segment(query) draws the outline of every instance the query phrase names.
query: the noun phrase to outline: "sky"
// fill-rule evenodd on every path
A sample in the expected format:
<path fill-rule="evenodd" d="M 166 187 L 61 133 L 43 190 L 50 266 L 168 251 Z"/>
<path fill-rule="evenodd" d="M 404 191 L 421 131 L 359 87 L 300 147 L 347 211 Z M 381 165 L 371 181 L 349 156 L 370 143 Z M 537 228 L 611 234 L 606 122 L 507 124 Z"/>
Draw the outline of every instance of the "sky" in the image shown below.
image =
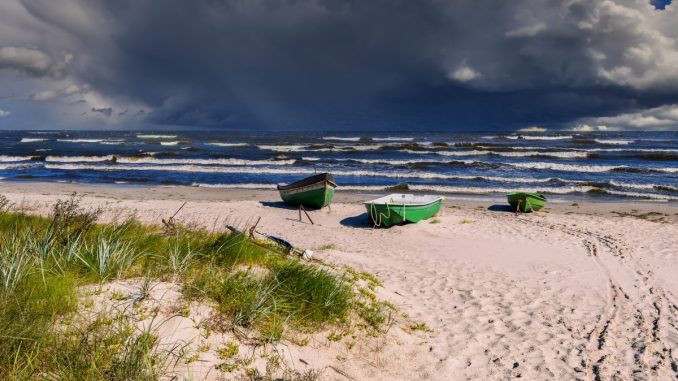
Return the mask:
<path fill-rule="evenodd" d="M 349 130 L 466 131 L 563 129 L 576 131 L 655 130 L 678 130 L 678 7 L 667 0 L 417 0 L 1 0 L 0 5 L 0 129 L 159 129 L 174 128 L 280 130 Z"/>

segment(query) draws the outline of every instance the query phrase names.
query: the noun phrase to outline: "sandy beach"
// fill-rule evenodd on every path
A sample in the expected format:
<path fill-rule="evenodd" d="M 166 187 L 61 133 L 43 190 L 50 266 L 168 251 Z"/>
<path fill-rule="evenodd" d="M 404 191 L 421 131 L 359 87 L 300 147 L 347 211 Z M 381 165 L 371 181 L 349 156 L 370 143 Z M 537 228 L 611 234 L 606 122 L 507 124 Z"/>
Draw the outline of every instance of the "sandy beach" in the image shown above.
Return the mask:
<path fill-rule="evenodd" d="M 83 196 L 83 206 L 104 208 L 106 219 L 122 214 L 134 214 L 140 221 L 156 224 L 187 202 L 175 219 L 223 231 L 225 224 L 250 225 L 260 218 L 257 231 L 284 238 L 296 246 L 313 250 L 315 258 L 373 273 L 383 284 L 377 295 L 395 304 L 403 317 L 425 324 L 431 331 L 408 332 L 396 326 L 379 345 L 361 353 L 318 342 L 305 347 L 286 342 L 286 355 L 292 367 L 324 369 L 323 379 L 338 380 L 429 380 L 580 379 L 637 379 L 670 380 L 678 376 L 678 204 L 662 202 L 577 202 L 551 203 L 540 213 L 514 215 L 499 201 L 447 199 L 437 219 L 386 229 L 373 229 L 360 202 L 373 196 L 339 191 L 331 208 L 309 212 L 315 224 L 298 220 L 298 211 L 281 205 L 277 192 L 246 189 L 214 189 L 190 187 L 114 187 L 37 183 L 4 183 L 0 189 L 20 210 L 44 215 L 55 201 L 76 192 Z M 213 372 L 196 373 L 204 378 L 217 379 Z"/>

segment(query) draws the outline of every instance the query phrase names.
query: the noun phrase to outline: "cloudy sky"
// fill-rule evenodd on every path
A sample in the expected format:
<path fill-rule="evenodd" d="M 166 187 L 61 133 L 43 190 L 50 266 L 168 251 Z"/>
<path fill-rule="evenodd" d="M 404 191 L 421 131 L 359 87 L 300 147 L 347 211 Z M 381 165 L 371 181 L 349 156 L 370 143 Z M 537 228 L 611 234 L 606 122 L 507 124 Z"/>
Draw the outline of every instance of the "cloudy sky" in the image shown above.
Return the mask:
<path fill-rule="evenodd" d="M 665 0 L 417 0 L 1 0 L 0 5 L 0 129 L 88 128 L 93 129 L 188 128 L 389 130 L 485 130 L 531 128 L 594 130 L 678 130 L 678 7 Z"/>

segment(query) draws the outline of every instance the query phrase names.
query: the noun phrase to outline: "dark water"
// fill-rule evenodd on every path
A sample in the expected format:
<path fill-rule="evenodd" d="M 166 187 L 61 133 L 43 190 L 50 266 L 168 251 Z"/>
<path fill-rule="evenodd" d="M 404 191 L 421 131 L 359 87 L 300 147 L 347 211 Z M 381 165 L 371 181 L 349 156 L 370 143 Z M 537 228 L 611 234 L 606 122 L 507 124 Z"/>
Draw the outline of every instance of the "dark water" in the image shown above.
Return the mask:
<path fill-rule="evenodd" d="M 222 132 L 134 132 L 86 131 L 80 132 L 0 131 L 0 181 L 39 181 L 120 184 L 149 184 L 270 188 L 276 183 L 294 181 L 318 171 L 335 173 L 341 189 L 382 191 L 387 186 L 408 183 L 411 190 L 455 194 L 488 194 L 517 190 L 536 191 L 550 194 L 605 198 L 644 199 L 678 201 L 678 132 L 582 134 L 567 133 L 501 134 L 492 133 L 466 134 L 267 133 Z"/>

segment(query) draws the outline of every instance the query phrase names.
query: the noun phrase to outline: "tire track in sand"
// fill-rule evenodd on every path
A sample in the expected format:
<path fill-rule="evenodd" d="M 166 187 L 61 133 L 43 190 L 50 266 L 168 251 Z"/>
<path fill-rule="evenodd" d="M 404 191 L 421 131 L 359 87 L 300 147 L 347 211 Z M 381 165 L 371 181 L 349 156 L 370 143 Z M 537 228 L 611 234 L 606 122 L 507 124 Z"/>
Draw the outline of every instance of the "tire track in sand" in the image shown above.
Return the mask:
<path fill-rule="evenodd" d="M 627 379 L 641 380 L 650 379 L 678 379 L 678 362 L 672 352 L 672 338 L 678 337 L 678 306 L 670 292 L 665 291 L 657 285 L 652 271 L 645 268 L 641 262 L 635 259 L 629 245 L 622 240 L 590 231 L 555 223 L 535 222 L 520 219 L 521 222 L 558 230 L 581 240 L 586 251 L 606 279 L 609 286 L 603 311 L 593 329 L 586 335 L 587 345 L 581 352 L 583 366 L 588 380 Z"/>

